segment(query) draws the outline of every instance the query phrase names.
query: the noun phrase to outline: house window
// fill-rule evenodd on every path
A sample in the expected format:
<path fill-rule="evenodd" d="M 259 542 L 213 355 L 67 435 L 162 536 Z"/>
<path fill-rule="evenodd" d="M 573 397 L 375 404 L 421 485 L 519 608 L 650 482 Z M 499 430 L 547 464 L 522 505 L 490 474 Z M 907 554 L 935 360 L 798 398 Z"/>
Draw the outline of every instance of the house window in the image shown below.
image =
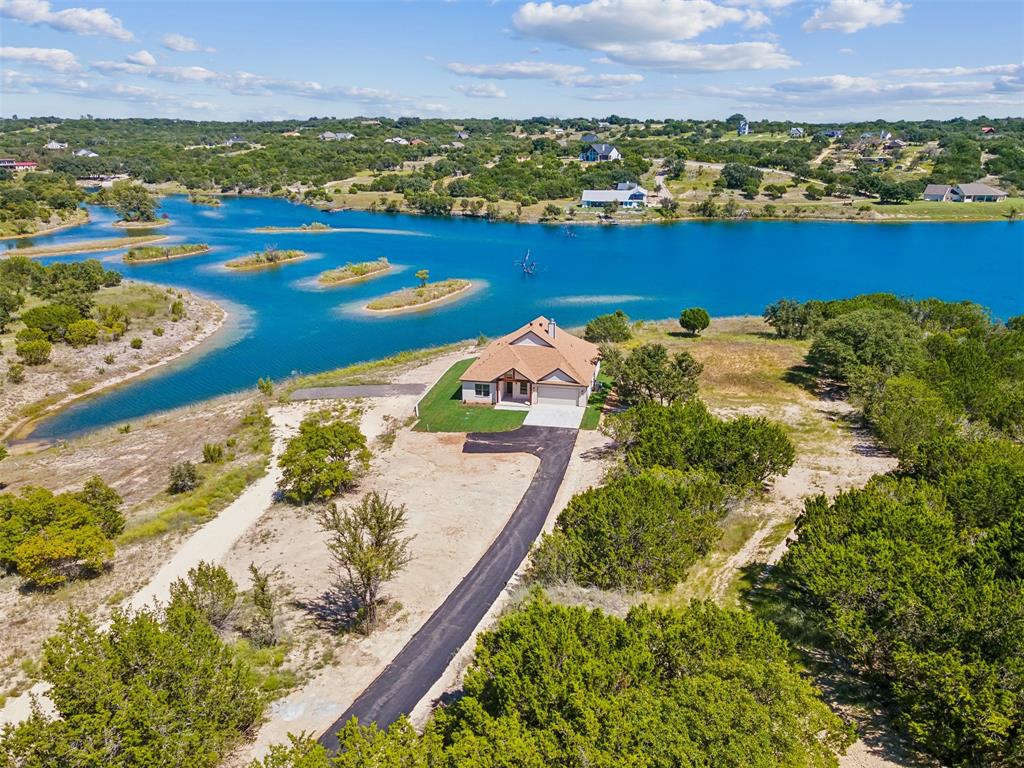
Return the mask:
<path fill-rule="evenodd" d="M 490 397 L 490 383 L 475 383 L 475 395 L 479 397 Z"/>
<path fill-rule="evenodd" d="M 528 395 L 528 382 L 520 382 L 520 395 Z"/>

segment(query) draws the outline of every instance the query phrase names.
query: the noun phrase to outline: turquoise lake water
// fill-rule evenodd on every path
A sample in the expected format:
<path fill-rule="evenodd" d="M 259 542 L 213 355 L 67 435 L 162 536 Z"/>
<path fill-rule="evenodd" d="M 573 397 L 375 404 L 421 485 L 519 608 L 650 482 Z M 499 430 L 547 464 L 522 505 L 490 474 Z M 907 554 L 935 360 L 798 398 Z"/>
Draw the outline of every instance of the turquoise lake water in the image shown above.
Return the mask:
<path fill-rule="evenodd" d="M 155 264 L 125 265 L 117 252 L 66 257 L 46 261 L 100 258 L 130 278 L 183 287 L 224 302 L 232 315 L 230 328 L 196 354 L 122 387 L 78 403 L 40 425 L 33 438 L 63 437 L 253 386 L 257 379 L 320 371 L 405 350 L 505 332 L 540 314 L 552 316 L 564 327 L 582 324 L 595 314 L 621 308 L 634 318 L 675 317 L 682 308 L 698 304 L 714 315 L 758 313 L 776 298 L 837 298 L 870 291 L 890 291 L 907 296 L 978 300 L 1002 318 L 1024 313 L 1024 223 L 881 224 L 789 222 L 687 222 L 662 226 L 575 227 L 571 238 L 562 227 L 353 212 L 325 213 L 278 199 L 226 198 L 219 208 L 191 205 L 184 197 L 170 197 L 160 208 L 174 223 L 158 231 L 176 242 L 207 242 L 214 250 L 203 256 Z M 459 277 L 482 281 L 482 288 L 461 301 L 418 313 L 373 318 L 358 311 L 370 297 L 416 283 L 413 272 L 429 268 L 432 279 Z M 315 287 L 313 278 L 324 269 L 383 256 L 404 268 L 383 278 L 326 290 Z M 269 245 L 307 250 L 313 257 L 271 270 L 240 273 L 225 271 L 223 262 Z M 94 207 L 90 225 L 7 245 L 11 248 L 121 235 L 109 210 Z M 376 231 L 313 235 L 253 233 L 258 226 L 295 226 L 312 221 Z M 529 248 L 540 268 L 528 277 L 515 264 Z"/>

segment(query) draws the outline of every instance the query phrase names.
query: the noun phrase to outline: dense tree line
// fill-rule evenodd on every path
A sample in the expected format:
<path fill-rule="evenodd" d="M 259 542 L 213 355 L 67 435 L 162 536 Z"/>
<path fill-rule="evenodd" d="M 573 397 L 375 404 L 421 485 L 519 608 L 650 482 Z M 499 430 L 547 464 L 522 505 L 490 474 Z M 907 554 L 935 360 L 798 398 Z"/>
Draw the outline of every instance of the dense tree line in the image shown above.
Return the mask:
<path fill-rule="evenodd" d="M 40 173 L 30 172 L 6 179 L 0 178 L 0 235 L 18 235 L 34 232 L 40 223 L 66 219 L 75 211 L 87 195 L 76 186 L 74 175 L 62 173 Z"/>
<path fill-rule="evenodd" d="M 991 428 L 1018 439 L 1024 431 L 1024 333 L 1012 319 L 1005 324 L 992 321 L 984 308 L 971 302 L 946 302 L 935 299 L 917 301 L 888 294 L 871 294 L 838 301 L 820 302 L 779 301 L 765 309 L 765 318 L 780 336 L 813 339 L 807 359 L 819 374 L 847 384 L 884 442 L 901 456 L 908 456 L 920 442 L 977 427 Z"/>
<path fill-rule="evenodd" d="M 829 302 L 776 302 L 764 314 L 780 335 L 812 339 L 807 359 L 819 375 L 846 385 L 882 441 L 901 457 L 898 470 L 830 501 L 822 495 L 808 500 L 798 524 L 798 538 L 782 562 L 782 579 L 795 603 L 836 656 L 847 661 L 883 693 L 898 723 L 917 745 L 951 766 L 1014 766 L 1024 760 L 1024 497 L 1024 338 L 1021 321 L 993 322 L 985 309 L 971 302 L 917 301 L 883 293 Z"/>
<path fill-rule="evenodd" d="M 320 747 L 302 738 L 276 748 L 257 768 L 407 768 L 411 766 L 456 768 L 495 766 L 538 768 L 555 765 L 636 766 L 640 768 L 713 765 L 726 766 L 820 768 L 837 765 L 835 754 L 851 742 L 850 730 L 818 700 L 812 687 L 790 663 L 788 648 L 772 627 L 746 613 L 698 603 L 679 611 L 635 607 L 624 620 L 578 607 L 557 606 L 535 595 L 524 606 L 501 619 L 495 629 L 481 635 L 459 699 L 437 711 L 421 737 L 403 719 L 385 731 L 351 722 L 340 732 L 340 753 L 331 759 Z"/>
<path fill-rule="evenodd" d="M 876 477 L 863 489 L 845 492 L 830 503 L 823 495 L 809 500 L 798 523 L 798 537 L 782 563 L 784 578 L 808 620 L 820 629 L 834 653 L 852 663 L 884 691 L 894 707 L 897 722 L 920 747 L 951 766 L 1013 766 L 1024 759 L 1024 448 L 1008 441 L 945 437 L 923 444 L 893 477 Z"/>

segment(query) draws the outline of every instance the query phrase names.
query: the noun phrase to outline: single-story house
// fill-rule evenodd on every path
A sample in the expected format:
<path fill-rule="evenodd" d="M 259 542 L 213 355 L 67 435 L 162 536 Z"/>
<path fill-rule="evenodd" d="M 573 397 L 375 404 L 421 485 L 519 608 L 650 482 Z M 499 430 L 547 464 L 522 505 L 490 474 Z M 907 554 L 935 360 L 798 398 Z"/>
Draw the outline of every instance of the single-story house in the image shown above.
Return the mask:
<path fill-rule="evenodd" d="M 737 130 L 737 135 L 742 136 L 749 135 L 751 131 L 748 121 L 744 120 L 739 123 Z"/>
<path fill-rule="evenodd" d="M 640 208 L 645 207 L 650 193 L 644 188 L 633 182 L 622 182 L 617 184 L 614 190 L 584 190 L 581 196 L 581 206 L 586 207 L 604 207 L 616 201 L 622 208 Z"/>
<path fill-rule="evenodd" d="M 283 137 L 297 137 L 302 136 L 298 130 L 288 130 L 290 131 L 285 131 L 280 134 Z M 323 134 L 321 134 L 320 138 L 323 139 Z"/>
<path fill-rule="evenodd" d="M 1008 197 L 1008 193 L 980 182 L 961 184 L 954 185 L 951 191 L 951 197 L 954 202 L 997 202 L 1004 200 Z"/>
<path fill-rule="evenodd" d="M 415 146 L 422 146 L 427 144 L 427 142 L 421 139 L 415 138 L 408 143 Z"/>
<path fill-rule="evenodd" d="M 823 131 L 822 135 L 827 138 L 840 139 L 844 136 L 842 130 L 834 129 Z"/>
<path fill-rule="evenodd" d="M 982 134 L 987 135 L 993 135 L 996 133 L 996 129 L 991 126 L 984 126 L 980 129 Z"/>
<path fill-rule="evenodd" d="M 600 367 L 600 353 L 596 345 L 559 329 L 554 320 L 540 316 L 516 330 L 490 343 L 460 378 L 462 401 L 468 404 L 490 404 L 509 403 L 527 407 L 537 404 L 557 404 L 575 406 L 585 406 L 596 383 Z"/>
<path fill-rule="evenodd" d="M 792 138 L 800 138 L 804 137 L 805 133 L 804 129 L 802 127 L 794 126 L 789 131 L 789 136 Z"/>
<path fill-rule="evenodd" d="M 401 137 L 393 137 L 384 140 L 384 143 L 400 145 L 407 145 L 411 142 Z"/>
<path fill-rule="evenodd" d="M 31 171 L 37 169 L 37 163 L 33 161 L 19 161 L 15 163 L 15 171 Z"/>
<path fill-rule="evenodd" d="M 935 184 L 928 184 L 924 190 L 923 195 L 923 199 L 927 201 L 939 201 L 944 202 L 950 200 L 950 195 L 952 188 L 950 185 Z"/>
<path fill-rule="evenodd" d="M 459 141 L 452 141 L 450 145 L 452 149 L 460 149 L 465 147 L 465 144 Z"/>
<path fill-rule="evenodd" d="M 94 158 L 100 156 L 95 152 L 84 148 L 82 149 L 76 150 L 73 154 L 78 157 Z"/>
<path fill-rule="evenodd" d="M 334 141 L 349 140 L 354 138 L 354 134 L 347 132 L 336 132 L 327 131 L 319 134 L 318 138 L 323 141 Z"/>
<path fill-rule="evenodd" d="M 455 132 L 455 138 L 462 140 L 467 140 L 470 135 L 468 132 L 463 130 L 464 131 L 459 131 Z"/>
<path fill-rule="evenodd" d="M 584 152 L 582 152 L 579 157 L 580 161 L 587 162 L 599 162 L 619 160 L 622 156 L 620 152 L 613 145 L 606 143 L 592 143 Z"/>
<path fill-rule="evenodd" d="M 51 140 L 44 145 L 44 149 L 53 150 L 62 150 L 68 148 L 68 144 L 64 142 L 58 142 L 54 140 Z"/>
<path fill-rule="evenodd" d="M 16 161 L 12 158 L 0 158 L 0 170 L 14 170 L 16 166 Z"/>
<path fill-rule="evenodd" d="M 587 144 L 592 144 L 597 143 L 601 140 L 596 134 L 591 132 L 587 132 L 582 135 L 580 140 Z"/>

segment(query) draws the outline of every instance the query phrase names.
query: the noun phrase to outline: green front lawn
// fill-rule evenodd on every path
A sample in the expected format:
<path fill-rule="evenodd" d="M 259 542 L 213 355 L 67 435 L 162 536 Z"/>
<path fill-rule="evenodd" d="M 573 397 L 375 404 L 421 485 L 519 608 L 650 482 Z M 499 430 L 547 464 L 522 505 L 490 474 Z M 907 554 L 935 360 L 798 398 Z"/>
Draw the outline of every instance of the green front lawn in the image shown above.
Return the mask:
<path fill-rule="evenodd" d="M 462 405 L 460 377 L 476 358 L 456 362 L 442 377 L 420 402 L 420 418 L 414 429 L 418 431 L 435 432 L 489 432 L 508 431 L 520 427 L 526 416 L 526 411 L 513 411 L 497 410 L 492 407 L 479 405 L 472 406 Z"/>
<path fill-rule="evenodd" d="M 586 430 L 594 430 L 598 428 L 602 411 L 605 403 L 611 391 L 612 381 L 610 377 L 603 373 L 597 378 L 602 388 L 592 393 L 588 401 L 581 423 L 580 428 Z"/>

